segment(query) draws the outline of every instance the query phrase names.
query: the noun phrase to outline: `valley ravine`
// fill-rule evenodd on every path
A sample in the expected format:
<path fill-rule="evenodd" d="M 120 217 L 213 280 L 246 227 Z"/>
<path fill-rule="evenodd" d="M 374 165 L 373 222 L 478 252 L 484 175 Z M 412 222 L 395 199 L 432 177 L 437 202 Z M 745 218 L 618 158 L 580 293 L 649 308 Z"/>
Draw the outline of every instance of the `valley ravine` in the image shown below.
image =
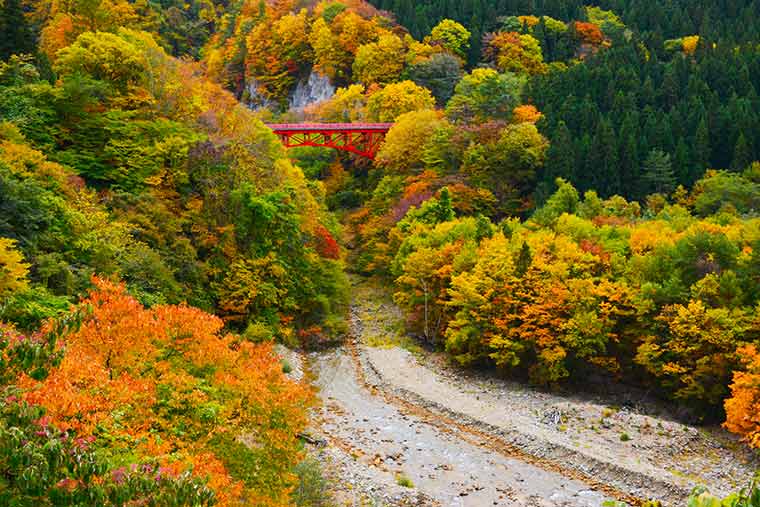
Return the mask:
<path fill-rule="evenodd" d="M 351 316 L 351 341 L 338 349 L 306 355 L 304 364 L 311 381 L 318 387 L 322 404 L 313 414 L 313 432 L 327 445 L 314 451 L 328 473 L 337 505 L 422 506 L 539 506 L 598 507 L 609 499 L 640 505 L 643 492 L 653 492 L 668 505 L 681 503 L 694 485 L 707 481 L 724 490 L 752 475 L 752 457 L 732 448 L 723 441 L 681 424 L 634 413 L 611 416 L 613 423 L 603 433 L 569 430 L 543 423 L 539 412 L 575 413 L 581 423 L 602 406 L 489 381 L 486 388 L 469 378 L 447 379 L 446 375 L 421 363 L 401 346 L 401 312 L 383 292 L 365 280 L 356 279 Z M 615 442 L 619 424 L 649 426 L 651 420 L 662 430 L 657 438 L 633 443 Z M 609 448 L 610 456 L 590 457 L 573 438 L 575 432 L 587 447 L 598 443 Z M 701 476 L 691 477 L 675 466 L 701 468 Z M 700 452 L 668 449 L 669 443 Z M 711 456 L 701 456 L 709 447 Z"/>

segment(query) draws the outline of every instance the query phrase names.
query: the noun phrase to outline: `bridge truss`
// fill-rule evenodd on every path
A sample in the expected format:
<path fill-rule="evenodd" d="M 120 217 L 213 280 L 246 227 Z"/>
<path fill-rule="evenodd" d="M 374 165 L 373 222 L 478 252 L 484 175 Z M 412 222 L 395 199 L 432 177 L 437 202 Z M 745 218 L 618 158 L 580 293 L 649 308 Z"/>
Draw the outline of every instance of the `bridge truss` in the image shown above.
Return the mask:
<path fill-rule="evenodd" d="M 370 159 L 374 158 L 388 131 L 392 127 L 393 123 L 302 123 L 300 124 L 272 124 L 268 125 L 281 140 L 285 146 L 289 148 L 306 146 L 321 147 L 327 147 L 356 154 Z"/>

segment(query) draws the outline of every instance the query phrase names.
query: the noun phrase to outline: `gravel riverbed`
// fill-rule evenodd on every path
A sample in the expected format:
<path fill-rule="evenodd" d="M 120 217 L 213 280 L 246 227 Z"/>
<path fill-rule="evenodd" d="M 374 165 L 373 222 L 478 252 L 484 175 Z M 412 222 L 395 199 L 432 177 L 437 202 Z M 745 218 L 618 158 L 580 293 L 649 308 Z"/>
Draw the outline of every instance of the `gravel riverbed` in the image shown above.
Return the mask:
<path fill-rule="evenodd" d="M 351 326 L 352 343 L 330 351 L 303 356 L 281 351 L 299 378 L 308 370 L 308 377 L 320 389 L 321 406 L 315 410 L 312 432 L 327 445 L 311 449 L 327 472 L 338 505 L 419 506 L 601 506 L 605 499 L 614 498 L 631 501 L 655 496 L 669 505 L 685 505 L 685 498 L 695 485 L 707 485 L 714 493 L 725 494 L 745 484 L 759 466 L 757 460 L 740 443 L 718 428 L 695 428 L 649 410 L 617 406 L 614 400 L 549 393 L 483 374 L 461 371 L 434 354 L 412 353 L 399 345 L 405 343 L 399 332 L 403 316 L 385 292 L 365 280 L 355 279 Z"/>

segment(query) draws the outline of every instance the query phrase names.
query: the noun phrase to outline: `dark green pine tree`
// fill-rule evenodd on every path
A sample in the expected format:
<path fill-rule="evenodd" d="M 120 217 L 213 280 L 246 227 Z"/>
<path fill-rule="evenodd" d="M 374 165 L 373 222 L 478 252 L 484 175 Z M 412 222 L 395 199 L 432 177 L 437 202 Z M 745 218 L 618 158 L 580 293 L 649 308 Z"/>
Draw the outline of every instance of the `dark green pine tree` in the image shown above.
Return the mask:
<path fill-rule="evenodd" d="M 664 148 L 661 143 L 661 139 L 659 131 L 658 118 L 657 112 L 651 107 L 647 106 L 643 112 L 642 138 L 643 144 L 647 147 L 647 151 L 641 155 L 643 160 L 650 149 L 657 148 Z"/>
<path fill-rule="evenodd" d="M 554 140 L 555 142 L 551 144 L 549 149 L 548 158 L 551 163 L 553 175 L 550 175 L 551 181 L 549 182 L 552 188 L 555 184 L 556 177 L 562 177 L 572 182 L 575 177 L 574 169 L 575 163 L 573 149 L 573 141 L 572 136 L 564 121 L 560 121 Z"/>
<path fill-rule="evenodd" d="M 552 61 L 553 55 L 546 36 L 546 31 L 544 18 L 542 17 L 537 25 L 533 28 L 533 35 L 539 42 L 542 52 L 544 60 L 548 62 Z"/>
<path fill-rule="evenodd" d="M 536 200 L 539 204 L 545 202 L 554 190 L 556 178 L 561 177 L 577 185 L 578 183 L 575 171 L 576 163 L 572 136 L 564 121 L 560 122 L 550 144 L 547 154 L 547 158 L 541 180 L 537 187 L 536 194 Z"/>
<path fill-rule="evenodd" d="M 624 192 L 628 195 L 634 195 L 638 197 L 635 191 L 639 182 L 640 168 L 640 163 L 638 141 L 638 128 L 637 121 L 633 113 L 626 115 L 620 129 L 618 139 L 620 144 L 618 161 L 621 185 Z"/>
<path fill-rule="evenodd" d="M 675 147 L 671 127 L 668 116 L 665 114 L 660 114 L 655 127 L 655 136 L 658 141 L 656 145 L 667 152 L 673 152 Z"/>
<path fill-rule="evenodd" d="M 406 20 L 406 25 L 413 25 L 416 20 L 415 15 L 415 11 L 412 0 L 401 0 L 400 4 L 399 11 L 397 11 L 402 19 Z M 416 26 L 410 26 L 409 29 L 413 36 L 419 38 L 419 33 L 416 33 Z"/>
<path fill-rule="evenodd" d="M 473 0 L 471 17 L 472 15 L 472 22 L 471 26 L 474 28 L 475 27 L 482 29 L 483 24 L 484 20 L 484 10 L 483 5 L 481 0 Z"/>
<path fill-rule="evenodd" d="M 469 65 L 474 67 L 480 58 L 482 49 L 482 36 L 480 30 L 476 27 L 473 26 L 471 29 L 471 33 L 470 46 L 467 57 L 468 63 Z"/>
<path fill-rule="evenodd" d="M 592 172 L 591 176 L 592 186 L 597 189 L 600 194 L 605 196 L 621 193 L 618 160 L 618 149 L 616 136 L 611 124 L 607 118 L 603 118 L 600 122 L 593 140 L 589 157 L 589 165 Z"/>
<path fill-rule="evenodd" d="M 416 26 L 418 33 L 417 38 L 422 39 L 426 35 L 430 33 L 433 27 L 430 23 L 430 17 L 426 10 L 422 6 L 418 6 L 416 10 Z"/>
<path fill-rule="evenodd" d="M 710 127 L 711 153 L 711 167 L 716 168 L 723 169 L 732 167 L 733 156 L 736 142 L 739 132 L 738 125 L 737 125 L 739 118 L 733 116 L 727 107 L 721 106 L 714 106 L 709 108 L 710 114 L 709 123 Z"/>
<path fill-rule="evenodd" d="M 532 253 L 529 246 L 525 241 L 523 243 L 517 258 L 515 261 L 515 272 L 518 277 L 522 277 L 526 273 L 530 267 L 532 263 Z"/>
<path fill-rule="evenodd" d="M 473 11 L 473 4 L 474 0 L 460 0 L 460 8 L 459 13 L 461 17 L 461 20 L 456 20 L 464 23 L 472 18 Z M 471 30 L 476 27 L 471 24 L 470 23 L 469 28 Z"/>
<path fill-rule="evenodd" d="M 491 220 L 483 214 L 478 214 L 476 221 L 476 238 L 478 242 L 485 238 L 489 238 L 493 236 L 494 230 Z"/>
<path fill-rule="evenodd" d="M 595 128 L 598 128 L 600 112 L 598 107 L 588 94 L 580 104 L 577 116 L 577 127 L 579 131 L 586 132 L 593 132 Z"/>
<path fill-rule="evenodd" d="M 733 156 L 732 169 L 736 171 L 741 171 L 747 168 L 753 160 L 752 154 L 752 150 L 743 132 L 739 136 L 735 145 Z"/>
<path fill-rule="evenodd" d="M 706 117 L 703 115 L 699 123 L 695 134 L 693 148 L 693 164 L 692 168 L 691 181 L 695 181 L 701 177 L 706 170 L 710 168 L 711 149 L 709 131 Z"/>
<path fill-rule="evenodd" d="M 576 185 L 579 190 L 588 190 L 594 188 L 592 178 L 594 170 L 591 154 L 591 149 L 592 139 L 588 133 L 584 133 L 580 140 L 576 143 L 575 156 L 575 166 L 577 171 L 576 176 Z"/>
<path fill-rule="evenodd" d="M 482 29 L 483 25 L 483 8 L 480 0 L 473 0 L 471 16 L 469 27 L 470 27 L 471 35 L 470 45 L 468 57 L 468 63 L 474 67 L 480 59 L 482 48 L 482 37 L 483 33 Z"/>
<path fill-rule="evenodd" d="M 446 17 L 457 20 L 462 20 L 462 14 L 460 10 L 461 4 L 458 0 L 447 0 L 444 10 L 437 9 L 436 16 L 440 18 Z"/>
<path fill-rule="evenodd" d="M 676 187 L 670 155 L 658 149 L 652 149 L 644 162 L 642 169 L 642 180 L 648 193 L 670 194 Z"/>
<path fill-rule="evenodd" d="M 451 195 L 448 187 L 443 187 L 440 191 L 437 203 L 433 211 L 436 222 L 441 223 L 452 220 L 455 216 L 451 199 Z"/>
<path fill-rule="evenodd" d="M 4 0 L 0 5 L 0 60 L 5 60 L 14 54 L 31 54 L 35 52 L 36 45 L 28 23 L 24 14 L 20 0 Z"/>
<path fill-rule="evenodd" d="M 642 108 L 648 106 L 655 104 L 656 96 L 653 83 L 652 78 L 648 76 L 644 82 L 640 90 L 639 95 L 639 103 Z"/>
<path fill-rule="evenodd" d="M 690 177 L 691 173 L 691 167 L 689 150 L 684 138 L 680 138 L 676 148 L 673 163 L 674 174 L 677 184 L 688 186 L 694 184 Z"/>

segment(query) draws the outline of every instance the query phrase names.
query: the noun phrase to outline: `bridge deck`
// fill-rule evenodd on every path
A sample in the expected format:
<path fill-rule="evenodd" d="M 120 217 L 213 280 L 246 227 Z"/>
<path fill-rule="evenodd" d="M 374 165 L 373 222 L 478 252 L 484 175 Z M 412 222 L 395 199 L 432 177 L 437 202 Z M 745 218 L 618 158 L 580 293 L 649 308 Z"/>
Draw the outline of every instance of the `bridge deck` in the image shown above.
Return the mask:
<path fill-rule="evenodd" d="M 275 133 L 292 132 L 337 132 L 341 131 L 352 132 L 387 132 L 393 125 L 393 123 L 291 123 L 286 124 L 267 124 Z"/>

